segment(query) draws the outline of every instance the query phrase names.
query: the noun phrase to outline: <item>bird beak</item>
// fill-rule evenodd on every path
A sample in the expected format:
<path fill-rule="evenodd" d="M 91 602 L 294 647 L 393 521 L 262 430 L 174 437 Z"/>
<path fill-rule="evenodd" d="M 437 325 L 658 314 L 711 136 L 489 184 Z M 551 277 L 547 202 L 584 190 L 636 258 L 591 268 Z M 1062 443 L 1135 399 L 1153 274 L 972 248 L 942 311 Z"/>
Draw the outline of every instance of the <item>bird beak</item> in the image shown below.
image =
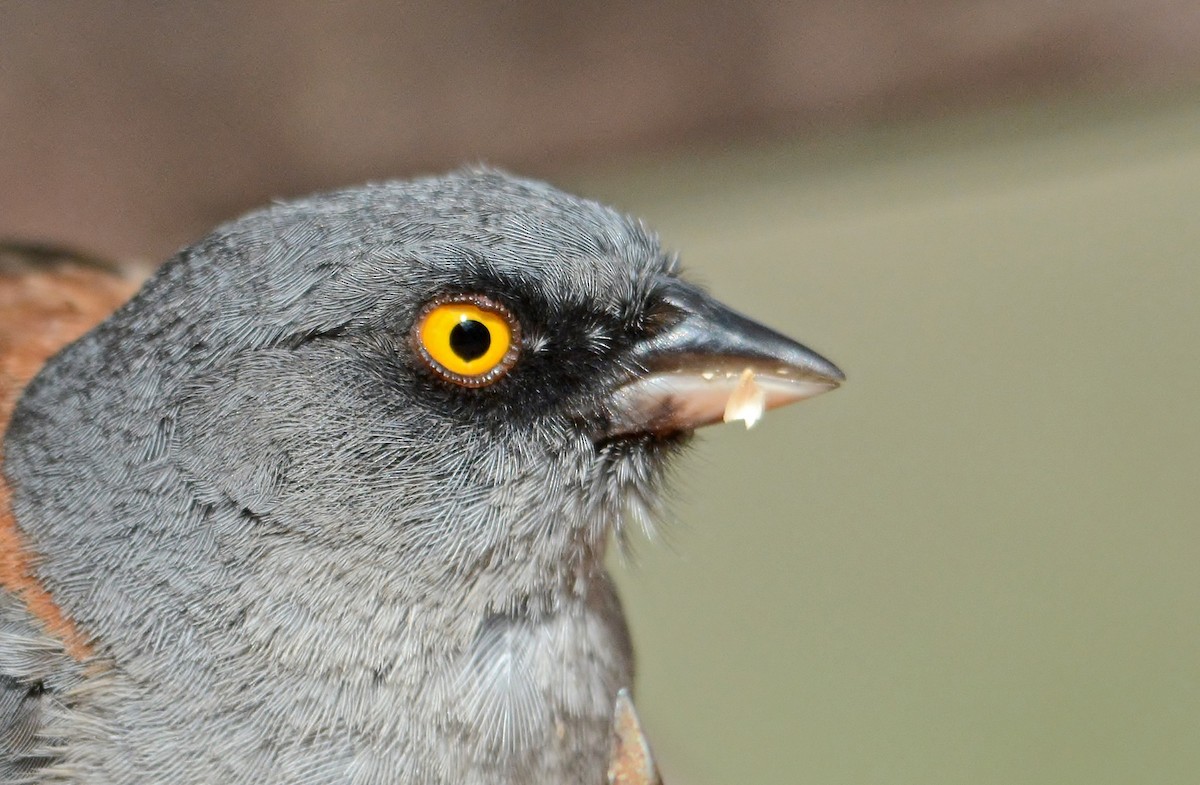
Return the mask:
<path fill-rule="evenodd" d="M 605 436 L 644 432 L 659 434 L 687 431 L 720 421 L 743 420 L 749 429 L 765 410 L 804 400 L 837 387 L 846 377 L 833 363 L 804 346 L 724 306 L 695 287 L 673 280 L 666 289 L 666 301 L 679 315 L 670 327 L 642 341 L 633 349 L 642 373 L 617 387 L 611 398 L 611 420 Z"/>

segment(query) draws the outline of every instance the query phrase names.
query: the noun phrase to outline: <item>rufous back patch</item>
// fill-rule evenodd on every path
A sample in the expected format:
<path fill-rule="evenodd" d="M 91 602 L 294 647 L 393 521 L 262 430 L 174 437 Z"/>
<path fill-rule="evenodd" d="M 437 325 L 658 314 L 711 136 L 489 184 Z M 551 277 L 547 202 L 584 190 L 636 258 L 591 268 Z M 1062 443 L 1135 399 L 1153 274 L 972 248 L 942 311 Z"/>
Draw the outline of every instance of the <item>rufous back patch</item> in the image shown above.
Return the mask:
<path fill-rule="evenodd" d="M 135 292 L 140 283 L 109 272 L 62 263 L 49 270 L 0 271 L 0 435 L 5 431 L 22 389 L 50 356 L 104 319 Z M 12 512 L 10 488 L 0 472 L 0 586 L 19 596 L 48 633 L 62 641 L 69 655 L 83 661 L 92 651 L 86 638 L 39 581 L 34 570 L 37 556 L 30 550 Z M 3 452 L 0 444 L 0 469 L 3 465 Z"/>

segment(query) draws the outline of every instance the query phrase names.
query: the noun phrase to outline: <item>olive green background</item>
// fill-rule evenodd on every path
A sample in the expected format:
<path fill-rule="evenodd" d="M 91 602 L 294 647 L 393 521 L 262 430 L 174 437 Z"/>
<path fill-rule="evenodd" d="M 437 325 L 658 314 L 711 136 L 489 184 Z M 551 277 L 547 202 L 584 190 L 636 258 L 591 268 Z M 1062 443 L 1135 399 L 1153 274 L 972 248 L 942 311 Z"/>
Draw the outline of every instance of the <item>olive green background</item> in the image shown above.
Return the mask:
<path fill-rule="evenodd" d="M 677 472 L 676 524 L 618 568 L 640 655 L 638 702 L 670 785 L 801 783 L 1200 783 L 1200 345 L 1200 95 L 1179 95 L 1156 102 L 1038 105 L 753 149 L 693 151 L 604 173 L 579 173 L 566 183 L 645 217 L 722 300 L 787 332 L 838 362 L 850 377 L 842 390 L 770 415 L 750 433 L 738 425 L 708 429 Z"/>

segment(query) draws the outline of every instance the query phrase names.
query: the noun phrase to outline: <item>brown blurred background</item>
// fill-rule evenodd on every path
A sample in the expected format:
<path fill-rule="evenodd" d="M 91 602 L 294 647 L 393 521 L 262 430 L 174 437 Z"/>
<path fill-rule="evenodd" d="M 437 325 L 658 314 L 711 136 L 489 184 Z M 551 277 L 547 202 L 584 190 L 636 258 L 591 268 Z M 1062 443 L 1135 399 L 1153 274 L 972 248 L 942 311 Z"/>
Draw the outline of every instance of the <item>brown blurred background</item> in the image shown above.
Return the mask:
<path fill-rule="evenodd" d="M 768 416 L 754 431 L 708 428 L 678 472 L 679 491 L 666 543 L 642 544 L 636 565 L 615 561 L 639 652 L 638 702 L 670 784 L 1193 785 L 1200 781 L 1200 258 L 1200 4 L 1192 0 L 962 0 L 659 3 L 207 2 L 8 2 L 0 3 L 0 235 L 72 244 L 92 252 L 151 265 L 221 221 L 272 198 L 484 161 L 565 185 L 643 216 L 722 299 L 809 343 L 847 370 L 849 383 L 833 394 Z"/>
<path fill-rule="evenodd" d="M 1200 5 L 1190 0 L 945 1 L 839 0 L 718 2 L 576 3 L 530 0 L 503 3 L 364 0 L 322 4 L 281 1 L 165 3 L 142 0 L 8 1 L 0 12 L 0 234 L 64 240 L 107 254 L 157 260 L 215 223 L 272 197 L 483 161 L 538 175 L 555 175 L 568 166 L 596 167 L 633 151 L 662 151 L 697 142 L 715 145 L 943 113 L 1066 91 L 1138 91 L 1194 84 L 1200 79 Z"/>

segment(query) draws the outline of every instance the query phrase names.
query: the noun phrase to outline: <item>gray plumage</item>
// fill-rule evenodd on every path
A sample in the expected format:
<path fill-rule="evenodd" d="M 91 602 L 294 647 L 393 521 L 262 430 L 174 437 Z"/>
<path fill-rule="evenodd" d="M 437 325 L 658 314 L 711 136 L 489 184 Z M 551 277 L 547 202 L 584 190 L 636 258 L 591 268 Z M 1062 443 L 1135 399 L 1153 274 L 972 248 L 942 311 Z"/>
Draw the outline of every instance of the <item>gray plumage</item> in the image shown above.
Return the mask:
<path fill-rule="evenodd" d="M 678 275 L 674 261 L 636 221 L 542 184 L 476 170 L 440 178 L 365 187 L 274 206 L 223 227 L 165 264 L 128 305 L 51 361 L 24 392 L 5 441 L 5 466 L 20 527 L 39 558 L 37 573 L 64 612 L 94 641 L 92 660 L 77 664 L 11 598 L 0 593 L 0 783 L 546 783 L 581 785 L 603 782 L 613 698 L 632 681 L 632 654 L 620 606 L 602 563 L 608 533 L 655 505 L 665 460 L 685 437 L 594 440 L 610 388 L 636 364 L 628 350 L 653 321 L 657 287 Z M 440 292 L 494 292 L 521 317 L 524 355 L 504 383 L 478 390 L 458 389 L 431 376 L 414 358 L 407 332 L 420 306 Z"/>

